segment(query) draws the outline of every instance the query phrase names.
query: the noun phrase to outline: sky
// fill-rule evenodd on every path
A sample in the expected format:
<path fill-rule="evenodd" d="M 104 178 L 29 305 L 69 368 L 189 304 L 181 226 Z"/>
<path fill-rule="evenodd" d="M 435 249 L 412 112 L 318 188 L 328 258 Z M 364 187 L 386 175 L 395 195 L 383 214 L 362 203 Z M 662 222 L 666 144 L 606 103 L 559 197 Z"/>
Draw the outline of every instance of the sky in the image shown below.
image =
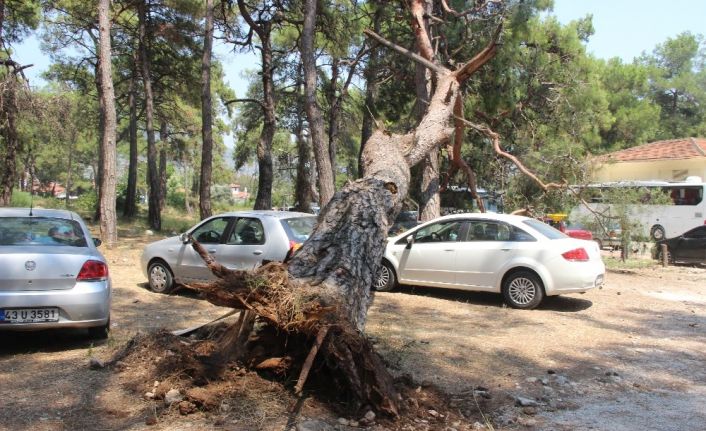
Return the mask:
<path fill-rule="evenodd" d="M 650 53 L 659 44 L 685 31 L 706 35 L 706 0 L 555 0 L 553 13 L 563 24 L 590 14 L 593 15 L 594 34 L 590 39 L 587 46 L 588 51 L 597 57 L 605 59 L 619 57 L 628 63 L 644 52 Z M 223 62 L 227 81 L 239 98 L 245 95 L 246 83 L 242 76 L 243 70 L 258 68 L 259 59 L 254 55 L 238 55 L 231 53 L 228 46 L 216 42 L 215 47 L 216 56 Z M 43 82 L 39 76 L 49 66 L 49 59 L 40 52 L 38 41 L 33 38 L 16 48 L 15 60 L 22 64 L 35 64 L 30 68 L 25 70 L 32 86 L 41 86 Z"/>

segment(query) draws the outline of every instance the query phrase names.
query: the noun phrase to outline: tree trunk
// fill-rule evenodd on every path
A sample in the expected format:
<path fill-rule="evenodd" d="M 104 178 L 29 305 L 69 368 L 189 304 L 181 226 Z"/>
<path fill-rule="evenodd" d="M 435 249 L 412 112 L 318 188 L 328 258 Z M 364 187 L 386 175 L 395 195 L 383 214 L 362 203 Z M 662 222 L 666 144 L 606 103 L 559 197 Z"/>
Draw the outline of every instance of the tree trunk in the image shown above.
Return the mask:
<path fill-rule="evenodd" d="M 298 334 L 312 341 L 312 347 L 302 367 L 296 388 L 301 389 L 311 365 L 309 358 L 316 355 L 318 347 L 326 358 L 320 362 L 337 376 L 332 382 L 344 382 L 349 395 L 360 405 L 369 405 L 380 412 L 396 416 L 400 397 L 395 392 L 390 375 L 363 335 L 370 299 L 370 287 L 381 261 L 389 226 L 397 215 L 410 186 L 410 167 L 415 165 L 449 139 L 455 129 L 451 124 L 454 104 L 465 76 L 491 58 L 495 51 L 496 38 L 485 50 L 455 73 L 430 63 L 439 76 L 426 114 L 414 131 L 405 135 L 395 135 L 378 129 L 368 141 L 362 156 L 364 178 L 348 184 L 334 196 L 324 208 L 310 237 L 287 264 L 271 263 L 250 272 L 229 270 L 216 262 L 201 245 L 194 241 L 193 246 L 219 280 L 213 283 L 194 286 L 212 303 L 252 311 L 263 321 L 293 339 Z"/>
<path fill-rule="evenodd" d="M 2 111 L 3 122 L 2 133 L 5 143 L 5 151 L 3 175 L 1 180 L 2 188 L 2 192 L 0 195 L 0 206 L 11 206 L 12 195 L 17 173 L 16 160 L 19 147 L 19 140 L 17 134 L 16 124 L 17 104 L 17 85 L 16 78 L 12 72 L 8 68 L 2 96 L 5 100 L 3 102 Z"/>
<path fill-rule="evenodd" d="M 69 207 L 72 185 L 72 176 L 73 164 L 74 148 L 76 144 L 77 136 L 77 130 L 73 129 L 71 132 L 71 136 L 69 144 L 69 149 L 68 158 L 66 179 L 65 202 L 65 207 L 68 208 Z"/>
<path fill-rule="evenodd" d="M 272 208 L 273 165 L 272 156 L 272 144 L 276 129 L 275 101 L 274 90 L 274 70 L 270 37 L 271 33 L 271 22 L 265 22 L 261 25 L 263 29 L 260 36 L 262 46 L 261 50 L 263 97 L 263 113 L 264 117 L 263 126 L 257 147 L 258 171 L 258 189 L 254 206 L 255 210 L 268 210 Z"/>
<path fill-rule="evenodd" d="M 161 230 L 161 215 L 159 198 L 160 192 L 159 174 L 157 166 L 157 150 L 156 146 L 153 119 L 154 118 L 153 95 L 150 71 L 150 56 L 148 43 L 147 30 L 149 13 L 147 1 L 143 0 L 138 4 L 139 26 L 139 33 L 140 37 L 139 46 L 142 74 L 145 96 L 145 109 L 147 144 L 147 155 L 148 203 L 148 222 L 150 227 L 158 231 Z"/>
<path fill-rule="evenodd" d="M 160 124 L 160 135 L 159 158 L 159 207 L 161 211 L 164 210 L 165 206 L 167 189 L 167 171 L 168 145 L 168 123 L 163 119 Z"/>
<path fill-rule="evenodd" d="M 339 120 L 341 103 L 341 99 L 337 96 L 338 88 L 338 83 L 340 71 L 340 59 L 336 58 L 332 58 L 331 71 L 331 81 L 328 96 L 329 111 L 328 120 L 328 133 L 329 155 L 330 162 L 332 167 L 336 167 L 337 139 L 339 130 Z"/>
<path fill-rule="evenodd" d="M 363 73 L 366 85 L 360 146 L 358 158 L 358 177 L 362 177 L 363 173 L 362 160 L 362 155 L 364 151 L 365 145 L 372 135 L 378 114 L 376 106 L 379 89 L 378 72 L 379 74 L 381 52 L 380 48 L 372 47 L 369 55 L 369 59 Z M 375 4 L 376 9 L 373 20 L 373 28 L 376 33 L 380 33 L 381 24 L 383 17 L 384 6 L 380 4 Z"/>
<path fill-rule="evenodd" d="M 213 0 L 206 0 L 206 5 L 204 47 L 202 56 L 201 73 L 202 140 L 202 155 L 201 160 L 199 206 L 201 220 L 212 216 L 210 188 L 212 179 L 213 147 L 212 124 L 211 73 L 211 62 L 213 39 Z"/>
<path fill-rule="evenodd" d="M 303 122 L 304 120 L 302 116 L 298 116 L 297 127 L 296 125 L 295 133 L 297 144 L 298 159 L 297 164 L 297 175 L 295 189 L 295 194 L 297 203 L 296 210 L 303 212 L 310 212 L 313 198 L 311 194 L 311 147 L 309 143 L 308 138 L 304 136 L 303 129 L 304 127 Z"/>
<path fill-rule="evenodd" d="M 322 209 L 331 199 L 335 191 L 335 178 L 330 158 L 328 145 L 325 141 L 325 136 L 322 115 L 316 99 L 316 89 L 317 79 L 316 62 L 314 48 L 315 21 L 316 17 L 317 0 L 306 0 L 304 10 L 304 20 L 301 38 L 301 54 L 304 73 L 305 101 L 305 108 L 317 166 L 320 205 Z"/>
<path fill-rule="evenodd" d="M 123 211 L 123 216 L 131 218 L 137 214 L 137 182 L 138 164 L 137 109 L 136 87 L 137 79 L 137 69 L 138 57 L 136 53 L 133 54 L 133 64 L 128 93 L 129 119 L 129 154 L 128 177 L 125 204 Z"/>
<path fill-rule="evenodd" d="M 273 54 L 271 40 L 272 20 L 263 20 L 255 22 L 251 16 L 243 0 L 238 0 L 239 11 L 252 30 L 256 32 L 260 39 L 261 49 L 263 97 L 262 106 L 264 121 L 257 147 L 258 171 L 258 189 L 255 201 L 254 208 L 268 210 L 272 208 L 272 191 L 273 179 L 272 144 L 276 130 L 276 103 L 274 91 L 274 73 Z"/>
<path fill-rule="evenodd" d="M 428 221 L 440 216 L 439 175 L 439 159 L 438 151 L 428 153 L 416 171 L 421 175 L 417 184 L 419 188 L 419 217 L 421 221 Z M 417 35 L 417 48 L 420 55 L 428 60 L 433 61 L 433 50 L 431 44 L 432 35 L 430 34 L 429 21 L 428 17 L 432 15 L 433 3 L 429 0 L 414 0 L 412 4 L 412 12 L 415 17 L 414 25 Z M 433 87 L 431 72 L 421 64 L 415 64 L 415 90 L 417 98 L 414 110 L 415 118 L 420 122 L 427 110 Z"/>
<path fill-rule="evenodd" d="M 98 6 L 99 27 L 100 41 L 99 62 L 101 73 L 102 101 L 104 125 L 102 137 L 103 165 L 103 171 L 100 206 L 101 215 L 100 220 L 101 233 L 105 244 L 109 248 L 113 248 L 117 242 L 116 193 L 116 162 L 117 158 L 116 141 L 116 117 L 114 92 L 112 79 L 111 46 L 110 30 L 111 26 L 110 15 L 110 0 L 100 0 Z"/>
<path fill-rule="evenodd" d="M 94 210 L 94 214 L 93 218 L 94 222 L 99 222 L 101 217 L 101 208 L 104 174 L 104 151 L 103 146 L 104 144 L 103 139 L 105 127 L 105 117 L 101 114 L 105 111 L 102 81 L 102 74 L 100 66 L 100 62 L 96 62 L 94 69 L 95 73 L 95 83 L 98 97 L 99 111 L 101 113 L 98 118 L 98 159 L 95 170 L 95 185 L 97 197 L 97 204 Z M 99 51 L 100 47 L 96 45 L 96 50 Z"/>

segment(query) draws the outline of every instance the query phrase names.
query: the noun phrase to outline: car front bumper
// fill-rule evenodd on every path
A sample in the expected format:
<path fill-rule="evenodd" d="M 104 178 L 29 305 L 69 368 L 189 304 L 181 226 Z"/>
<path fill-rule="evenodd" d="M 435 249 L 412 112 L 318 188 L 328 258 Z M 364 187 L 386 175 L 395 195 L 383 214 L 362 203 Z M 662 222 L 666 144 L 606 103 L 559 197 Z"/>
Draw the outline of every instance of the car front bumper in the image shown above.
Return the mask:
<path fill-rule="evenodd" d="M 0 309 L 57 307 L 59 311 L 59 319 L 55 322 L 20 323 L 0 323 L 0 331 L 25 330 L 39 330 L 57 328 L 83 328 L 103 326 L 107 324 L 110 316 L 111 288 L 110 280 L 94 282 L 78 282 L 72 289 L 49 291 L 0 291 Z"/>

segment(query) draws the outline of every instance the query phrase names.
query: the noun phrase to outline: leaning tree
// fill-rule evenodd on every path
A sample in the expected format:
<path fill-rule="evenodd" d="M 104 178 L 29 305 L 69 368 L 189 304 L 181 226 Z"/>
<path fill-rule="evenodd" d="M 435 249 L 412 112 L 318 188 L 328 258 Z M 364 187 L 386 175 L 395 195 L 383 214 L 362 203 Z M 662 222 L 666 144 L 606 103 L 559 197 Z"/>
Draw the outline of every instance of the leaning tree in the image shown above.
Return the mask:
<path fill-rule="evenodd" d="M 258 364 L 258 368 L 273 367 L 300 374 L 294 391 L 300 393 L 315 360 L 319 360 L 316 374 L 323 374 L 361 407 L 367 405 L 382 413 L 394 416 L 399 412 L 399 398 L 389 373 L 363 333 L 371 300 L 370 286 L 381 262 L 387 231 L 400 209 L 410 187 L 410 169 L 451 139 L 462 125 L 472 125 L 460 117 L 457 100 L 462 97 L 461 88 L 471 75 L 495 56 L 501 31 L 499 26 L 485 46 L 471 60 L 452 70 L 439 64 L 430 56 L 419 55 L 388 41 L 371 30 L 364 31 L 369 38 L 427 68 L 433 75 L 433 90 L 426 112 L 413 130 L 400 134 L 381 129 L 374 132 L 365 144 L 361 159 L 363 178 L 348 184 L 335 194 L 320 214 L 318 223 L 311 236 L 288 263 L 270 263 L 251 271 L 232 271 L 219 264 L 192 238 L 193 245 L 218 279 L 215 283 L 192 285 L 214 304 L 244 310 L 220 344 L 215 362 L 223 364 L 235 358 Z M 483 130 L 502 154 L 498 135 L 488 129 Z M 416 37 L 428 38 L 421 25 L 415 28 Z M 261 322 L 256 336 L 252 335 L 255 321 Z"/>

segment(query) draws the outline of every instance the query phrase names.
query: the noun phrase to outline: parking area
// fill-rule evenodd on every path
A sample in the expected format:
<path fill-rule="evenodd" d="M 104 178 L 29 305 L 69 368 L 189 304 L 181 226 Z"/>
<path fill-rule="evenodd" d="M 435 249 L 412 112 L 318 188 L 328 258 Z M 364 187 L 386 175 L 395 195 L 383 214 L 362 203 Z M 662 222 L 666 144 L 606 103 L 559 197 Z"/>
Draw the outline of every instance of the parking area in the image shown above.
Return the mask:
<path fill-rule="evenodd" d="M 690 267 L 654 268 L 608 273 L 604 288 L 581 295 L 552 297 L 534 311 L 505 308 L 499 295 L 402 287 L 398 292 L 376 294 L 366 329 L 394 375 L 409 375 L 418 385 L 435 385 L 451 395 L 452 408 L 474 414 L 479 407 L 468 398 L 469 392 L 485 399 L 483 407 L 498 429 L 578 430 L 599 429 L 626 430 L 655 429 L 668 430 L 701 429 L 706 421 L 706 372 L 702 364 L 706 347 L 706 269 Z M 135 240 L 107 253 L 114 285 L 113 328 L 108 342 L 92 345 L 80 331 L 58 334 L 0 334 L 0 386 L 5 388 L 0 416 L 0 429 L 24 430 L 113 429 L 157 429 L 144 424 L 144 403 L 121 389 L 119 376 L 89 370 L 89 357 L 105 358 L 139 331 L 146 332 L 163 327 L 177 329 L 205 322 L 225 312 L 191 295 L 160 295 L 149 292 L 137 263 L 143 242 Z M 219 429 L 213 417 L 187 416 L 163 429 Z M 458 424 L 456 429 L 472 429 L 472 424 Z"/>

